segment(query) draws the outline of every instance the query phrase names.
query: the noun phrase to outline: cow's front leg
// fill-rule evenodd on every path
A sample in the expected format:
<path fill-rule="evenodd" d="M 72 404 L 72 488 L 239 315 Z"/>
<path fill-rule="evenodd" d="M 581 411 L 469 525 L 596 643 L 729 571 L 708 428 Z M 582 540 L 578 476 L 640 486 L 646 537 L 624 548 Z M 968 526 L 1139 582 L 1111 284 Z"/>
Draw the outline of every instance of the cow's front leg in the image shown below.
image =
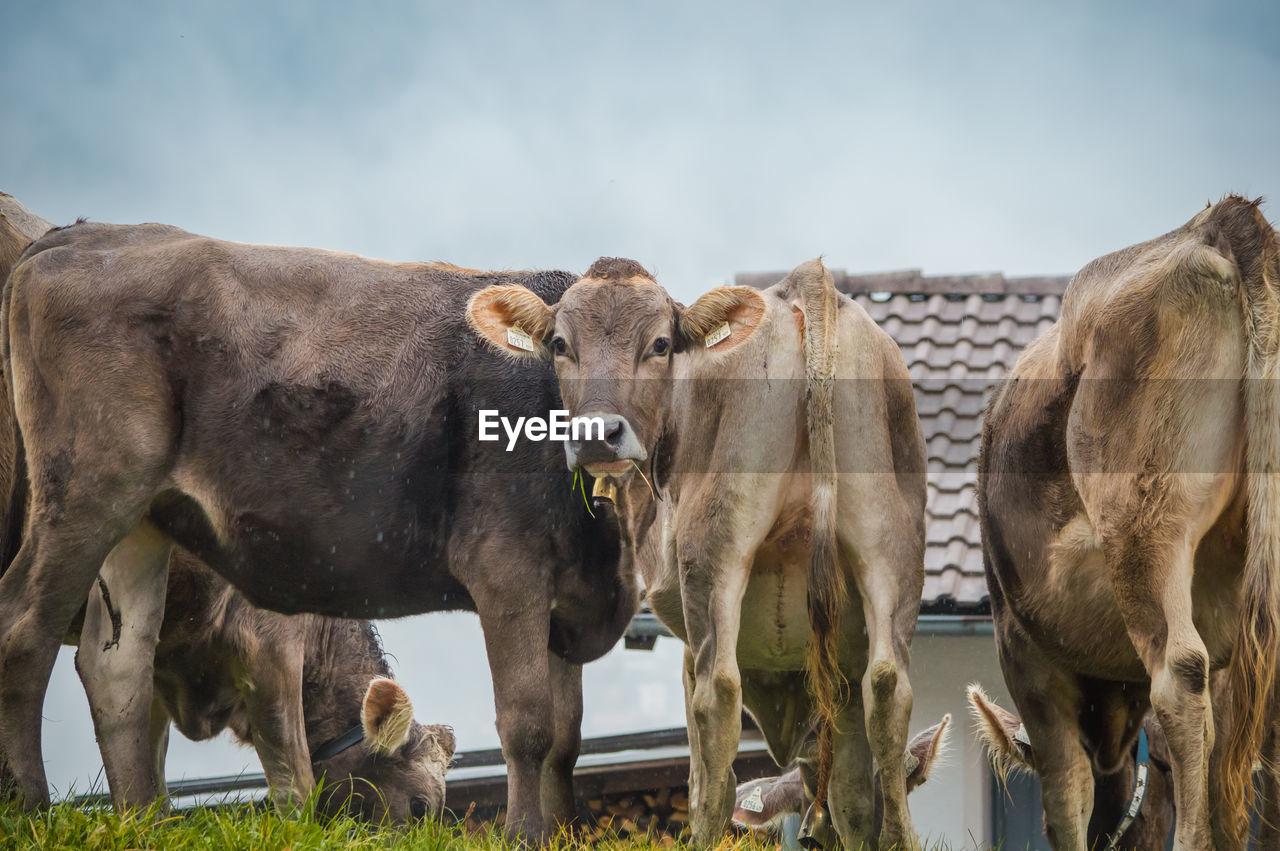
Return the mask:
<path fill-rule="evenodd" d="M 573 773 L 580 750 L 583 707 L 582 698 L 582 666 L 566 662 L 554 653 L 549 653 L 549 672 L 554 710 L 552 715 L 553 733 L 551 748 L 543 764 L 541 798 L 541 807 L 544 820 L 549 829 L 559 830 L 571 824 L 577 816 L 573 786 Z"/>
<path fill-rule="evenodd" d="M 285 638 L 274 634 L 271 641 L 257 641 L 244 657 L 247 662 L 246 669 L 237 676 L 240 693 L 246 704 L 252 741 L 262 763 L 273 802 L 282 812 L 291 813 L 302 804 L 314 788 L 315 783 L 306 734 L 302 694 L 305 648 L 300 637 Z"/>
<path fill-rule="evenodd" d="M 691 736 L 690 811 L 694 843 L 704 846 L 716 844 L 722 838 L 728 826 L 734 805 L 736 781 L 732 763 L 737 753 L 741 731 L 742 692 L 736 650 L 748 569 L 744 557 L 716 564 L 710 561 L 686 561 L 681 557 L 682 598 L 692 664 L 691 677 L 686 677 L 686 707 Z M 680 548 L 686 553 L 698 552 L 693 546 Z"/>
<path fill-rule="evenodd" d="M 547 645 L 550 631 L 550 608 L 544 588 L 523 588 L 507 584 L 489 594 L 471 589 L 483 630 L 493 683 L 498 731 L 507 768 L 508 784 L 508 802 L 505 831 L 510 839 L 522 835 L 529 840 L 544 841 L 547 834 L 541 811 L 541 779 L 544 762 L 551 750 L 553 738 L 553 701 Z"/>
<path fill-rule="evenodd" d="M 113 549 L 101 567 L 100 578 L 89 597 L 75 665 L 86 692 L 113 802 L 117 808 L 145 807 L 164 794 L 163 778 L 158 775 L 151 736 L 154 654 L 164 612 L 170 541 L 145 520 Z"/>

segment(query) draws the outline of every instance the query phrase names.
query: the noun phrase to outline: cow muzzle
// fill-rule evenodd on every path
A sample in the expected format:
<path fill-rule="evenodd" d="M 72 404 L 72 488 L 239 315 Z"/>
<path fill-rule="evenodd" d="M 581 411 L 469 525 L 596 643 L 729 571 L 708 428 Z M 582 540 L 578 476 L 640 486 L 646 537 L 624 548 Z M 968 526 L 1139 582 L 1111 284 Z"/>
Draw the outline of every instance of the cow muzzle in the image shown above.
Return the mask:
<path fill-rule="evenodd" d="M 588 413 L 578 415 L 574 418 L 589 423 L 578 435 L 565 442 L 566 461 L 570 470 L 584 468 L 594 479 L 609 476 L 620 478 L 636 465 L 647 460 L 648 456 L 628 420 L 619 414 Z"/>

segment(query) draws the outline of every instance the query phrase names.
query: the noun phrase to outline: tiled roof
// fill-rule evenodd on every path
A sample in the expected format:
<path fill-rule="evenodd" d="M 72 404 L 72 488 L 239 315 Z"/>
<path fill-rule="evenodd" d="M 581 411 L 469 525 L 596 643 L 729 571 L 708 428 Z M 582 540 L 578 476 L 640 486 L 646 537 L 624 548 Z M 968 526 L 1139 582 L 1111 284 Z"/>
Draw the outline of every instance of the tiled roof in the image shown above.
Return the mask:
<path fill-rule="evenodd" d="M 975 485 L 983 408 L 992 384 L 1008 372 L 1023 347 L 1043 332 L 1057 319 L 1068 277 L 1007 278 L 1000 274 L 924 277 L 918 270 L 872 275 L 852 275 L 832 269 L 838 288 L 854 297 L 898 343 L 910 370 L 928 455 L 927 543 L 922 613 L 988 614 L 989 604 L 983 571 Z M 748 273 L 737 275 L 737 283 L 769 287 L 786 273 Z"/>

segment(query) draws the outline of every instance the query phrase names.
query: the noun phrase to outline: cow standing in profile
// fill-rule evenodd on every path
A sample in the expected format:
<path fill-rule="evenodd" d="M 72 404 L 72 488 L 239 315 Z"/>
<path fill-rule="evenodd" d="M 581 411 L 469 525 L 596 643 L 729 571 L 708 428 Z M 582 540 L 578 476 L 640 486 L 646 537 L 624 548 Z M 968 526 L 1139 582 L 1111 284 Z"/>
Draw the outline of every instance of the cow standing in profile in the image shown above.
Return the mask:
<path fill-rule="evenodd" d="M 14 502 L 29 500 L 21 545 L 0 582 L 0 749 L 26 806 L 49 801 L 39 740 L 40 710 L 57 646 L 103 570 L 118 610 L 129 619 L 92 703 L 118 730 L 103 750 L 114 795 L 125 804 L 151 802 L 161 791 L 148 741 L 155 646 L 164 607 L 166 568 L 174 541 L 194 553 L 256 605 L 287 613 L 380 618 L 459 608 L 479 613 L 493 676 L 498 729 L 508 767 L 508 834 L 542 838 L 574 815 L 572 773 L 580 743 L 581 666 L 612 648 L 637 607 L 635 577 L 622 560 L 617 524 L 610 514 L 592 516 L 571 489 L 558 445 L 521 440 L 512 450 L 476 440 L 478 409 L 542 418 L 559 407 L 554 374 L 545 364 L 514 365 L 469 335 L 463 314 L 469 295 L 491 283 L 524 284 L 553 303 L 576 278 L 563 273 L 481 273 L 441 264 L 394 264 L 325 251 L 225 243 L 161 225 L 120 226 L 80 223 L 49 232 L 28 248 L 5 284 L 3 312 L 6 374 L 18 427 Z M 314 784 L 310 766 L 303 766 L 295 794 L 305 795 Z M 19 538 L 6 534 L 7 556 Z"/>
<path fill-rule="evenodd" d="M 1154 709 L 1169 745 L 1176 813 L 1175 846 L 1182 849 L 1244 846 L 1253 766 L 1269 724 L 1280 622 L 1280 383 L 1280 241 L 1255 204 L 1233 195 L 1209 207 L 1176 231 L 1093 261 L 1076 275 L 1064 296 L 1061 319 L 1025 351 L 989 404 L 985 420 L 979 487 L 985 558 L 1000 660 L 1010 693 L 1035 747 L 1048 835 L 1056 849 L 1086 848 L 1095 769 L 1108 774 L 1128 755 L 1149 706 Z M 1210 685 L 1210 672 L 1224 668 L 1225 688 Z"/>
<path fill-rule="evenodd" d="M 163 617 L 156 652 L 151 720 L 147 731 L 120 728 L 119 721 L 96 705 L 95 695 L 113 675 L 125 618 L 111 603 L 106 579 L 98 583 L 65 640 L 78 646 L 77 669 L 83 679 L 105 763 L 111 767 L 113 791 L 129 788 L 138 778 L 119 778 L 111 751 L 138 735 L 147 734 L 159 791 L 164 794 L 164 765 L 171 719 L 187 738 L 204 741 L 229 728 L 241 743 L 253 745 L 263 765 L 272 797 L 290 806 L 308 771 L 327 784 L 319 809 L 347 812 L 377 823 L 438 815 L 444 804 L 444 777 L 454 749 L 453 733 L 446 727 L 421 725 L 413 719 L 408 695 L 394 681 L 370 622 L 312 616 L 290 617 L 254 607 L 188 552 L 175 548 L 170 558 Z M 5 279 L 27 246 L 54 227 L 10 196 L 0 192 L 0 282 Z M 21 538 L 25 506 L 9 504 L 17 462 L 14 425 L 6 382 L 0 382 L 0 521 L 15 541 Z M 301 681 L 301 694 L 290 686 Z M 92 634 L 84 634 L 86 619 Z"/>
<path fill-rule="evenodd" d="M 690 802 L 693 837 L 702 845 L 720 841 L 734 807 L 734 761 L 743 705 L 752 712 L 779 766 L 796 758 L 818 715 L 820 730 L 815 804 L 806 828 L 820 830 L 828 790 L 834 826 L 848 847 L 875 846 L 872 756 L 879 762 L 885 803 L 880 846 L 915 847 L 903 763 L 912 698 L 907 669 L 923 581 L 925 474 L 924 449 L 906 365 L 894 342 L 851 300 L 839 294 L 821 261 L 807 262 L 769 290 L 721 286 L 686 308 L 676 303 L 635 261 L 603 258 L 553 306 L 519 285 L 478 291 L 467 308 L 472 326 L 519 364 L 553 361 L 565 407 L 573 416 L 598 417 L 605 423 L 604 440 L 566 442 L 567 465 L 596 479 L 605 493 L 614 492 L 629 548 L 639 564 L 653 611 L 686 645 L 684 680 L 691 746 Z M 647 471 L 658 500 L 634 478 Z M 511 345 L 511 330 L 516 328 L 532 346 Z"/>

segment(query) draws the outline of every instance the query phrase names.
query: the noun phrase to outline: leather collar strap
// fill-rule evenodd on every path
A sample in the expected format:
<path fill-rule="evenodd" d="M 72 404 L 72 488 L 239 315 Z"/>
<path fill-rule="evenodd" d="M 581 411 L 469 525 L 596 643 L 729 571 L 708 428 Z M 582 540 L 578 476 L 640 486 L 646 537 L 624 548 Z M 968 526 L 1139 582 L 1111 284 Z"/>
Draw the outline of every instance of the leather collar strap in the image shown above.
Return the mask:
<path fill-rule="evenodd" d="M 1149 767 L 1149 746 L 1145 728 L 1140 731 L 1137 753 L 1134 788 L 1129 806 L 1111 836 L 1111 840 L 1106 847 L 1106 851 L 1116 851 L 1119 847 L 1120 839 L 1133 823 L 1140 811 L 1145 797 Z"/>
<path fill-rule="evenodd" d="M 364 740 L 364 729 L 362 724 L 358 724 L 336 737 L 320 745 L 311 755 L 311 761 L 314 763 L 332 758 L 354 746 Z"/>

